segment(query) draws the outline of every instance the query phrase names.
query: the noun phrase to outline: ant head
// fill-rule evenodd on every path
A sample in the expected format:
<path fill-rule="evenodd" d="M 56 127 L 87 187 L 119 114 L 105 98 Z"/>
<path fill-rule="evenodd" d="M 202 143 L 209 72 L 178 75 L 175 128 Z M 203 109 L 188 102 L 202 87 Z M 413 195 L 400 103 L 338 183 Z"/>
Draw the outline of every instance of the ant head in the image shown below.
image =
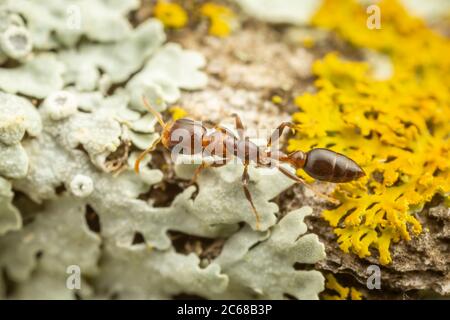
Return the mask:
<path fill-rule="evenodd" d="M 161 142 L 164 146 L 166 148 L 170 150 L 177 145 L 187 148 L 191 148 L 193 145 L 201 147 L 202 137 L 206 134 L 207 130 L 200 122 L 185 118 L 182 118 L 175 121 L 164 122 L 161 114 L 149 105 L 145 97 L 143 97 L 143 102 L 146 107 L 155 117 L 163 129 L 161 135 Z"/>
<path fill-rule="evenodd" d="M 185 118 L 182 118 L 168 124 L 164 129 L 162 136 L 162 143 L 166 148 L 171 149 L 177 145 L 191 152 L 195 153 L 201 151 L 203 137 L 207 134 L 207 130 L 200 122 Z"/>

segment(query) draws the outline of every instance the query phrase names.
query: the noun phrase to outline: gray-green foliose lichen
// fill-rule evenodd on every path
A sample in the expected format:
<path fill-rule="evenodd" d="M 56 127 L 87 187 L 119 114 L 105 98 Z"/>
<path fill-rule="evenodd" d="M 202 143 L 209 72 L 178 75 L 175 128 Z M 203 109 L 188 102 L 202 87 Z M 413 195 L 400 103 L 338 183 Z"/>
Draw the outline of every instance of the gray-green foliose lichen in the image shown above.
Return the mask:
<path fill-rule="evenodd" d="M 166 44 L 164 30 L 159 22 L 151 19 L 133 28 L 126 18 L 127 14 L 138 6 L 138 1 L 74 0 L 68 5 L 60 1 L 17 1 L 3 0 L 0 6 L 0 73 L 0 267 L 14 285 L 7 298 L 75 298 L 75 293 L 83 298 L 166 298 L 182 293 L 195 294 L 208 298 L 251 298 L 282 299 L 286 294 L 302 299 L 316 299 L 323 288 L 323 277 L 319 272 L 294 270 L 295 262 L 313 264 L 324 258 L 324 248 L 315 235 L 307 233 L 303 219 L 312 209 L 304 207 L 278 220 L 279 208 L 271 200 L 293 183 L 280 173 L 251 168 L 250 189 L 261 217 L 261 230 L 256 230 L 255 218 L 242 190 L 241 179 L 243 165 L 233 163 L 221 168 L 205 170 L 198 179 L 198 186 L 188 186 L 166 207 L 158 207 L 142 196 L 158 186 L 165 176 L 159 168 L 151 168 L 151 154 L 142 161 L 140 174 L 131 170 L 139 152 L 159 137 L 155 129 L 156 119 L 147 113 L 142 101 L 143 94 L 157 110 L 164 110 L 167 104 L 176 102 L 182 90 L 200 90 L 207 84 L 207 76 L 200 70 L 205 64 L 204 56 L 171 43 Z M 175 247 L 169 232 L 225 241 L 218 257 L 208 260 L 194 252 L 185 255 Z M 68 274 L 75 266 L 81 271 L 80 289 L 72 290 L 67 284 Z M 195 168 L 191 165 L 175 165 L 177 179 L 190 179 Z M 67 22 L 76 24 L 77 13 L 82 19 L 78 28 L 69 28 Z M 4 279 L 0 276 L 0 298 L 5 296 Z M 12 202 L 19 193 L 31 200 Z M 13 60 L 13 67 L 1 68 L 2 63 Z M 142 239 L 136 243 L 137 233 Z"/>

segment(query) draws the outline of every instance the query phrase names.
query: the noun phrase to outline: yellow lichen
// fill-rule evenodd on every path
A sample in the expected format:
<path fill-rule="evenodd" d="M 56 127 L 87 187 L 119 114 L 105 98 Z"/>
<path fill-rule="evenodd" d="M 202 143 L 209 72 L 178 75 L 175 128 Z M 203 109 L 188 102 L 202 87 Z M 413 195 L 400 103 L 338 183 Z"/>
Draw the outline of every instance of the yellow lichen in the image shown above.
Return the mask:
<path fill-rule="evenodd" d="M 363 297 L 362 293 L 357 290 L 356 289 L 352 287 L 351 289 L 350 300 L 362 300 L 363 298 Z"/>
<path fill-rule="evenodd" d="M 303 47 L 308 48 L 313 48 L 315 46 L 315 42 L 313 37 L 309 36 L 305 36 L 302 40 L 301 42 L 302 42 Z"/>
<path fill-rule="evenodd" d="M 334 294 L 326 294 L 326 293 L 322 295 L 323 299 L 328 300 L 362 300 L 362 293 L 353 287 L 349 288 L 342 286 L 332 274 L 326 274 L 326 281 L 325 288 L 336 293 Z"/>
<path fill-rule="evenodd" d="M 186 117 L 188 113 L 186 113 L 188 112 L 179 106 L 172 106 L 169 110 L 169 111 L 171 114 L 173 120 L 177 120 Z"/>
<path fill-rule="evenodd" d="M 200 10 L 200 14 L 208 18 L 210 22 L 209 30 L 209 34 L 219 37 L 225 37 L 230 34 L 235 23 L 236 18 L 232 10 L 224 6 L 212 3 L 206 3 L 202 5 Z"/>
<path fill-rule="evenodd" d="M 188 17 L 186 11 L 179 5 L 175 3 L 168 2 L 161 0 L 163 1 L 158 1 L 154 8 L 154 16 L 163 23 L 165 27 L 170 28 L 181 28 L 185 26 L 188 21 Z"/>
<path fill-rule="evenodd" d="M 355 182 L 337 185 L 334 196 L 342 203 L 338 208 L 324 211 L 323 216 L 334 227 L 341 249 L 346 252 L 353 252 L 362 257 L 371 256 L 370 247 L 378 250 L 380 263 L 385 264 L 392 262 L 389 249 L 391 243 L 411 239 L 411 234 L 419 234 L 423 229 L 414 214 L 437 193 L 445 194 L 450 192 L 450 94 L 448 89 L 450 85 L 450 42 L 430 30 L 419 20 L 409 17 L 396 1 L 383 1 L 379 3 L 383 17 L 382 30 L 370 30 L 366 28 L 367 16 L 363 7 L 351 0 L 340 1 L 326 0 L 313 21 L 316 25 L 334 30 L 353 45 L 383 51 L 389 55 L 394 65 L 394 75 L 388 80 L 380 81 L 372 77 L 370 67 L 362 62 L 346 61 L 334 53 L 330 53 L 323 60 L 315 62 L 313 69 L 316 76 L 317 93 L 304 95 L 294 100 L 301 110 L 292 116 L 302 130 L 289 144 L 289 151 L 310 149 L 316 147 L 326 147 L 349 156 L 362 166 L 368 176 Z"/>
<path fill-rule="evenodd" d="M 278 95 L 273 95 L 271 99 L 272 103 L 277 104 L 278 104 L 278 105 L 283 103 L 283 99 L 282 97 Z"/>

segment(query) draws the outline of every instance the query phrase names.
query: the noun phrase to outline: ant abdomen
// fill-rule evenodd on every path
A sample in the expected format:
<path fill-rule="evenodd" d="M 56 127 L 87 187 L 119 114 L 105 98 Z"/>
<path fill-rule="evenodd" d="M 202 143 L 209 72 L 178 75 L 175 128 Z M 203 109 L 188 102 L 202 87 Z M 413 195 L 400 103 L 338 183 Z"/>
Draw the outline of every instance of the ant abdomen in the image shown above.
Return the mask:
<path fill-rule="evenodd" d="M 365 175 L 364 171 L 351 159 L 339 153 L 327 149 L 317 148 L 309 151 L 306 155 L 306 160 L 303 169 L 308 175 L 318 180 L 339 183 L 355 180 Z"/>

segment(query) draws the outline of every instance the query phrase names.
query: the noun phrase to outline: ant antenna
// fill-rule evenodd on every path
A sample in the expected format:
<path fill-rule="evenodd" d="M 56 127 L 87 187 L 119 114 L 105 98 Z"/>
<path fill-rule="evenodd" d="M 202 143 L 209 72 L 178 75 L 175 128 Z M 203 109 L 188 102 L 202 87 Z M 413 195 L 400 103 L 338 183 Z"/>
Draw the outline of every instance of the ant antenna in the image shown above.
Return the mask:
<path fill-rule="evenodd" d="M 163 119 L 161 114 L 152 107 L 148 102 L 145 96 L 143 95 L 142 97 L 144 105 L 148 110 L 157 120 L 160 125 L 164 128 L 166 125 L 166 124 Z"/>
<path fill-rule="evenodd" d="M 135 162 L 134 169 L 136 173 L 139 173 L 140 169 L 140 164 L 141 162 L 147 154 L 155 150 L 157 144 L 161 141 L 161 137 L 160 137 L 154 141 L 150 147 L 149 147 L 140 154 Z M 163 119 L 161 114 L 152 107 L 150 105 L 147 100 L 145 96 L 143 95 L 142 97 L 144 105 L 149 111 L 157 120 L 159 124 L 163 127 L 163 130 L 166 126 L 166 124 Z"/>

